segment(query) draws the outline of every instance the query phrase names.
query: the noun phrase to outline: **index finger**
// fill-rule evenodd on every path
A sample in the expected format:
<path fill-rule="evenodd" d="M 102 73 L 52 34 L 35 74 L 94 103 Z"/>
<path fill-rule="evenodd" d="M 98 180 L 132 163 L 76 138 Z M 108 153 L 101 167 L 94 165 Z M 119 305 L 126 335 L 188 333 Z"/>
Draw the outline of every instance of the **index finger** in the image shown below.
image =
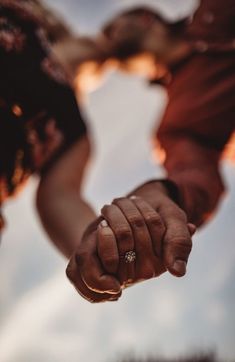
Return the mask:
<path fill-rule="evenodd" d="M 129 280 L 134 279 L 135 274 L 135 270 L 134 263 L 127 263 L 125 257 L 126 253 L 135 250 L 135 244 L 131 228 L 126 218 L 118 206 L 113 204 L 111 205 L 105 205 L 101 211 L 102 215 L 108 223 L 114 234 L 116 238 L 119 255 L 119 261 L 118 276 L 121 284 L 123 285 Z"/>
<path fill-rule="evenodd" d="M 105 219 L 99 225 L 97 229 L 97 252 L 100 260 L 104 268 L 108 274 L 116 274 L 118 269 L 119 261 L 119 257 L 117 244 L 115 236 L 112 230 L 109 226 Z"/>

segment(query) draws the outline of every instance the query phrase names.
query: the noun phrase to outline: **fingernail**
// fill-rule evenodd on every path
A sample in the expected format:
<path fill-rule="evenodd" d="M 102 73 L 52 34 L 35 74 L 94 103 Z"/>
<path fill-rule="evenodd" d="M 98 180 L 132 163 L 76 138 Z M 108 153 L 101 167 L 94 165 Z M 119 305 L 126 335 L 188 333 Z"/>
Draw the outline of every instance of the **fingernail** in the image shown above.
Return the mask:
<path fill-rule="evenodd" d="M 108 227 L 108 224 L 106 220 L 103 220 L 100 222 L 100 226 L 103 227 Z"/>
<path fill-rule="evenodd" d="M 137 198 L 137 196 L 133 195 L 128 198 L 132 200 L 138 199 Z"/>
<path fill-rule="evenodd" d="M 186 274 L 187 263 L 185 261 L 181 260 L 176 260 L 173 266 L 174 271 L 178 274 L 176 275 L 178 275 L 182 276 Z"/>

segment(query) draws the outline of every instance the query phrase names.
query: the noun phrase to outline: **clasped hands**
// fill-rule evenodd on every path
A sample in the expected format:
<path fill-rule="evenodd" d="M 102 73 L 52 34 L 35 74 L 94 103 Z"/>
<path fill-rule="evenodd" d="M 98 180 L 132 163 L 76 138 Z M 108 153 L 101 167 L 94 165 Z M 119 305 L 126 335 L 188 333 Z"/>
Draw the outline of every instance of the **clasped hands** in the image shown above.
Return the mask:
<path fill-rule="evenodd" d="M 195 231 L 195 226 L 188 223 L 184 212 L 167 196 L 159 197 L 159 201 L 153 206 L 143 198 L 138 196 L 114 199 L 111 205 L 104 206 L 101 211 L 101 217 L 97 218 L 87 229 L 76 251 L 70 261 L 66 272 L 68 277 L 75 287 L 80 295 L 89 301 L 95 303 L 107 301 L 115 301 L 119 299 L 124 288 L 142 281 L 157 277 L 167 271 L 178 277 L 185 275 L 188 258 L 192 248 L 192 236 Z"/>

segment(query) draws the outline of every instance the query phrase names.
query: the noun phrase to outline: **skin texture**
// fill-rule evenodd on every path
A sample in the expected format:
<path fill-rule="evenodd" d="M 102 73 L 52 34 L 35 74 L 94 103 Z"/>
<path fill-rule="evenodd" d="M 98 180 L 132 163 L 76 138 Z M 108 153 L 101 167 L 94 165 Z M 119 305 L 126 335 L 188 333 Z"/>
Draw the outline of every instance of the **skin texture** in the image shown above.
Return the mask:
<path fill-rule="evenodd" d="M 37 206 L 43 225 L 56 247 L 68 258 L 70 257 L 82 236 L 85 228 L 90 222 L 94 220 L 96 216 L 91 207 L 82 199 L 81 192 L 82 179 L 85 166 L 89 156 L 89 143 L 88 138 L 84 137 L 73 145 L 52 167 L 42 178 L 37 193 Z"/>
<path fill-rule="evenodd" d="M 192 246 L 191 237 L 195 231 L 195 227 L 187 222 L 185 214 L 169 197 L 166 190 L 160 182 L 144 184 L 134 191 L 134 195 L 113 200 L 113 204 L 104 206 L 101 211 L 102 217 L 98 218 L 93 224 L 88 227 L 67 268 L 67 276 L 80 294 L 86 299 L 93 303 L 118 300 L 123 289 L 129 286 L 151 278 L 158 277 L 167 270 L 172 274 L 179 277 L 185 275 L 187 262 Z M 125 253 L 132 250 L 136 252 L 136 260 L 132 263 L 125 263 Z"/>

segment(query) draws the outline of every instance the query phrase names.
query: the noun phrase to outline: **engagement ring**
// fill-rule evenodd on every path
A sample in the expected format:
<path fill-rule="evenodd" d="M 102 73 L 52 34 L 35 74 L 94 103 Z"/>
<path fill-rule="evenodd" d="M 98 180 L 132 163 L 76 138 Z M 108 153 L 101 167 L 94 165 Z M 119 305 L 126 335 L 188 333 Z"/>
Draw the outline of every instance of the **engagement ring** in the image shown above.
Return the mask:
<path fill-rule="evenodd" d="M 136 255 L 135 251 L 128 251 L 127 253 L 126 251 L 125 258 L 125 262 L 127 263 L 131 263 L 135 261 L 136 259 Z"/>

